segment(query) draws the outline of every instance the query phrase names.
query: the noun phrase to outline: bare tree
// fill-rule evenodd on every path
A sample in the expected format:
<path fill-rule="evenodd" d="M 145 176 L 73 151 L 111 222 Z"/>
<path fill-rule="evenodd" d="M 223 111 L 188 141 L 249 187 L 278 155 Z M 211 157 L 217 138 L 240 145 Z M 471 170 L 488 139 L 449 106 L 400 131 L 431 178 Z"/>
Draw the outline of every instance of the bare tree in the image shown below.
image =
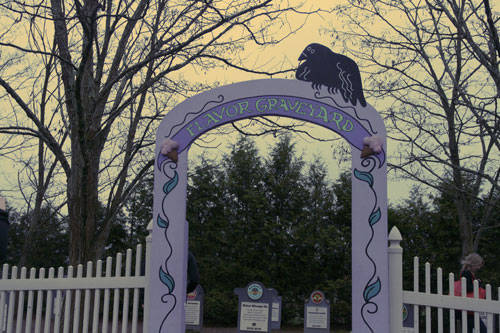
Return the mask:
<path fill-rule="evenodd" d="M 3 102 L 12 108 L 0 120 L 0 132 L 4 137 L 19 136 L 36 138 L 39 156 L 37 194 L 43 197 L 52 175 L 60 168 L 67 184 L 66 197 L 70 236 L 70 262 L 74 264 L 101 257 L 117 212 L 134 186 L 153 165 L 151 149 L 154 142 L 156 125 L 178 98 L 206 88 L 203 84 L 183 80 L 181 75 L 186 66 L 197 66 L 206 70 L 223 65 L 262 74 L 276 74 L 249 68 L 237 58 L 238 51 L 250 43 L 265 45 L 274 43 L 294 32 L 286 20 L 286 14 L 296 10 L 265 0 L 218 1 L 115 0 L 35 1 L 6 1 L 0 4 L 2 19 L 0 34 L 0 85 L 4 90 Z M 96 214 L 99 201 L 106 206 L 104 219 L 99 219 Z M 45 150 L 50 151 L 56 164 L 41 160 Z M 270 39 L 269 32 L 272 27 L 280 27 L 280 35 Z M 27 143 L 26 154 L 32 153 Z"/>
<path fill-rule="evenodd" d="M 478 249 L 481 231 L 493 226 L 492 209 L 498 206 L 499 176 L 500 172 L 499 149 L 500 121 L 498 111 L 498 100 L 500 94 L 498 18 L 493 15 L 488 1 L 462 0 L 384 1 L 359 1 L 355 0 L 338 7 L 336 11 L 346 22 L 344 30 L 331 29 L 331 33 L 344 42 L 345 50 L 362 63 L 365 79 L 365 88 L 373 98 L 372 103 L 381 105 L 378 109 L 385 113 L 389 137 L 397 143 L 397 154 L 390 159 L 392 168 L 402 175 L 440 191 L 447 190 L 450 179 L 462 243 L 462 251 L 464 255 Z M 481 213 L 477 212 L 478 207 L 486 207 Z"/>

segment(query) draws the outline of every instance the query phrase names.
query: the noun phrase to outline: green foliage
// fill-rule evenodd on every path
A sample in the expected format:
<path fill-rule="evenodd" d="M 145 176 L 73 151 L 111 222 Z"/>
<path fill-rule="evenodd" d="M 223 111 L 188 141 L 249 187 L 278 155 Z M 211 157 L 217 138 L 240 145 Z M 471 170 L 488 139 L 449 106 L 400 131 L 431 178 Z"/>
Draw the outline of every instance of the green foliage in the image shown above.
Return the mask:
<path fill-rule="evenodd" d="M 250 281 L 258 281 L 277 290 L 283 300 L 282 318 L 284 326 L 303 325 L 303 301 L 316 289 L 322 290 L 331 303 L 332 327 L 349 329 L 351 318 L 351 173 L 344 172 L 332 183 L 328 178 L 325 166 L 319 157 L 308 164 L 296 155 L 293 142 L 286 136 L 279 139 L 266 158 L 261 157 L 253 141 L 242 137 L 224 158 L 222 163 L 204 158 L 190 170 L 187 192 L 187 219 L 189 223 L 189 245 L 197 260 L 201 276 L 201 284 L 205 290 L 205 323 L 210 326 L 235 326 L 237 319 L 237 298 L 233 291 L 236 287 L 245 287 Z M 445 192 L 431 197 L 415 188 L 408 199 L 388 209 L 389 228 L 396 225 L 403 235 L 404 263 L 404 287 L 408 290 L 413 288 L 413 257 L 419 255 L 421 266 L 428 261 L 435 267 L 442 267 L 444 273 L 459 273 L 461 248 L 452 194 Z M 153 179 L 151 175 L 136 186 L 112 228 L 105 255 L 112 255 L 145 243 L 146 228 L 151 219 Z M 66 265 L 68 241 L 64 221 L 53 215 L 49 208 L 44 208 L 35 248 L 36 252 L 29 256 L 29 266 L 42 267 Z M 478 273 L 482 280 L 496 287 L 500 285 L 499 249 L 495 242 L 500 236 L 500 228 L 491 228 L 484 232 L 479 252 L 485 259 L 487 265 Z M 11 220 L 8 264 L 18 264 L 29 217 L 11 211 Z M 500 209 L 495 210 L 496 218 L 500 218 Z M 102 218 L 104 208 L 96 214 Z"/>
<path fill-rule="evenodd" d="M 238 312 L 238 302 L 237 297 L 233 294 L 233 290 L 228 290 L 218 289 L 211 291 L 209 295 L 206 295 L 204 305 L 205 309 L 210 309 L 209 311 L 205 311 L 204 323 L 215 323 L 219 326 L 235 326 L 234 322 L 234 318 L 237 318 Z"/>
<path fill-rule="evenodd" d="M 65 227 L 65 221 L 57 217 L 54 212 L 50 207 L 45 206 L 41 210 L 41 215 L 39 223 L 34 233 L 33 243 L 31 247 L 31 253 L 26 255 L 25 267 L 56 267 L 68 265 L 67 251 L 68 247 L 68 237 Z M 11 210 L 9 216 L 9 223 L 10 221 L 6 262 L 12 265 L 18 265 L 20 261 L 22 249 L 25 241 L 30 219 L 30 215 L 20 215 L 16 212 Z"/>
<path fill-rule="evenodd" d="M 285 135 L 271 149 L 269 156 L 261 158 L 253 140 L 243 137 L 232 147 L 221 163 L 204 158 L 190 169 L 187 191 L 187 219 L 189 223 L 189 247 L 196 257 L 200 269 L 201 284 L 205 290 L 204 322 L 209 326 L 235 326 L 237 319 L 237 298 L 233 291 L 236 287 L 245 287 L 250 281 L 260 281 L 266 286 L 276 289 L 283 299 L 282 320 L 284 326 L 302 326 L 304 300 L 316 289 L 322 290 L 331 303 L 332 327 L 350 329 L 351 316 L 351 173 L 344 171 L 334 183 L 328 179 L 326 168 L 320 158 L 308 163 L 297 157 L 293 142 Z M 405 290 L 413 289 L 413 256 L 419 256 L 421 267 L 428 261 L 435 267 L 442 267 L 444 273 L 459 273 L 461 246 L 452 194 L 445 192 L 431 197 L 415 187 L 408 199 L 388 209 L 389 228 L 396 225 L 403 235 Z M 145 242 L 146 228 L 151 219 L 153 180 L 150 175 L 135 188 L 113 226 L 106 249 L 106 255 L 112 255 Z M 38 267 L 58 266 L 67 263 L 66 251 L 68 243 L 63 220 L 58 219 L 46 207 L 35 246 L 36 252 L 30 258 L 30 265 Z M 500 287 L 499 249 L 495 242 L 500 236 L 500 228 L 491 228 L 484 231 L 479 252 L 485 259 L 487 265 L 478 273 L 482 281 Z M 20 256 L 28 217 L 11 212 L 11 224 L 8 262 L 15 264 Z M 494 215 L 500 219 L 500 209 L 496 208 Z M 101 218 L 105 209 L 100 209 L 97 215 Z M 487 207 L 477 207 L 480 212 Z"/>
<path fill-rule="evenodd" d="M 269 157 L 265 159 L 260 157 L 253 141 L 243 137 L 231 148 L 231 152 L 225 156 L 221 167 L 203 158 L 190 174 L 188 188 L 187 214 L 190 225 L 190 248 L 197 258 L 201 275 L 201 283 L 206 292 L 205 321 L 207 325 L 235 325 L 237 318 L 236 296 L 232 293 L 234 288 L 246 286 L 250 281 L 261 281 L 265 286 L 275 288 L 283 298 L 282 318 L 284 325 L 291 324 L 303 317 L 303 302 L 314 289 L 325 290 L 328 297 L 337 299 L 332 308 L 334 321 L 343 327 L 350 325 L 350 179 L 347 173 L 335 187 L 328 181 L 325 166 L 317 159 L 309 166 L 296 156 L 294 145 L 289 137 L 283 136 L 271 150 Z"/>
<path fill-rule="evenodd" d="M 116 218 L 116 222 L 112 226 L 103 257 L 114 256 L 119 252 L 124 253 L 130 248 L 134 249 L 139 244 L 145 244 L 145 239 L 147 235 L 147 225 L 151 219 L 152 191 L 152 176 L 141 182 L 125 206 L 129 209 L 127 214 L 120 212 Z M 25 267 L 54 267 L 65 266 L 69 264 L 68 255 L 69 237 L 67 231 L 67 219 L 58 217 L 50 207 L 43 207 L 41 211 L 41 220 L 34 233 L 33 245 L 29 248 L 31 252 L 26 255 Z M 29 214 L 22 215 L 10 208 L 9 215 L 9 228 L 7 252 L 5 262 L 14 265 L 19 265 L 27 233 L 28 228 L 33 226 L 29 222 L 31 218 Z M 103 221 L 105 209 L 101 204 L 97 211 L 98 221 Z"/>
<path fill-rule="evenodd" d="M 151 213 L 153 204 L 153 175 L 151 172 L 136 186 L 126 202 L 123 210 L 115 225 L 125 229 L 127 245 L 128 248 L 134 248 L 139 244 L 145 244 L 146 238 L 148 234 L 147 227 L 152 219 Z M 111 232 L 113 234 L 113 228 Z"/>
<path fill-rule="evenodd" d="M 394 207 L 389 207 L 389 229 L 396 225 L 403 236 L 402 246 L 404 250 L 404 258 L 403 262 L 404 268 L 404 289 L 413 290 L 413 258 L 418 255 L 421 271 L 420 288 L 424 288 L 423 267 L 426 262 L 431 262 L 433 279 L 436 273 L 435 268 L 441 267 L 446 279 L 448 273 L 454 273 L 457 279 L 461 266 L 461 244 L 458 226 L 458 218 L 453 201 L 453 195 L 449 192 L 443 192 L 433 196 L 428 196 L 418 188 L 413 188 L 410 197 L 401 204 Z M 500 285 L 500 264 L 497 259 L 500 255 L 500 250 L 496 245 L 500 232 L 499 228 L 486 228 L 483 234 L 478 252 L 485 259 L 486 265 L 479 271 L 478 275 L 484 283 L 489 283 L 496 287 Z M 478 212 L 483 211 L 486 207 L 478 207 Z M 498 220 L 500 214 L 496 212 Z M 500 213 L 500 208 L 495 211 Z M 447 286 L 447 282 L 442 285 Z"/>
<path fill-rule="evenodd" d="M 398 206 L 389 208 L 389 229 L 395 224 L 403 236 L 402 246 L 404 250 L 403 254 L 404 276 L 403 282 L 405 290 L 413 290 L 413 257 L 418 256 L 422 275 L 420 279 L 421 288 L 424 288 L 423 265 L 427 262 L 431 263 L 434 268 L 439 267 L 443 268 L 444 273 L 453 272 L 458 273 L 461 248 L 461 244 L 456 225 L 456 218 L 445 213 L 442 214 L 438 211 L 434 210 L 431 203 L 418 188 L 413 188 L 408 199 Z M 433 269 L 431 274 L 435 275 L 435 269 Z"/>
<path fill-rule="evenodd" d="M 350 268 L 349 271 L 349 275 L 347 275 L 343 278 L 339 278 L 334 280 L 331 279 L 326 281 L 323 287 L 317 288 L 321 290 L 329 297 L 332 310 L 331 317 L 334 319 L 332 323 L 335 327 L 342 327 L 347 328 L 351 326 L 351 294 L 352 290 L 351 285 L 351 281 Z"/>
<path fill-rule="evenodd" d="M 345 171 L 333 184 L 327 177 L 326 169 L 319 158 L 308 164 L 296 156 L 293 143 L 286 135 L 278 141 L 267 158 L 260 157 L 254 143 L 246 138 L 241 138 L 224 159 L 221 168 L 215 162 L 204 159 L 191 173 L 188 189 L 188 219 L 190 223 L 190 247 L 197 257 L 201 274 L 201 282 L 206 291 L 205 323 L 210 326 L 235 326 L 237 318 L 236 297 L 232 292 L 235 287 L 243 287 L 252 281 L 259 281 L 277 290 L 283 299 L 282 319 L 285 326 L 301 325 L 303 321 L 303 302 L 315 288 L 324 291 L 332 306 L 332 326 L 337 329 L 351 326 L 351 173 Z M 446 192 L 433 197 L 415 188 L 408 199 L 388 209 L 389 227 L 397 225 L 403 236 L 405 289 L 413 289 L 413 257 L 419 255 L 421 266 L 428 261 L 435 267 L 442 267 L 444 273 L 459 271 L 461 247 L 452 196 Z M 483 280 L 491 283 L 496 281 L 500 268 L 491 258 L 498 257 L 498 249 L 493 246 L 485 248 L 500 236 L 495 229 L 484 234 L 480 253 L 487 259 L 487 266 L 480 272 Z"/>

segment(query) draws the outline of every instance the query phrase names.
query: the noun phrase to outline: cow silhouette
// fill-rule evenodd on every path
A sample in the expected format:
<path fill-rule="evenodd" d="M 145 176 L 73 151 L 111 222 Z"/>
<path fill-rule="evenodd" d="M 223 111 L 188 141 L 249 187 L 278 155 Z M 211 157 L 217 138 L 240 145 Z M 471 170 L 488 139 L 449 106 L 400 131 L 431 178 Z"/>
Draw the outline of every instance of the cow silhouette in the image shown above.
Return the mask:
<path fill-rule="evenodd" d="M 359 69 L 356 63 L 351 59 L 346 56 L 335 53 L 325 46 L 317 43 L 312 43 L 307 46 L 301 54 L 298 60 L 302 61 L 296 71 L 296 78 L 299 80 L 312 82 L 312 87 L 319 90 L 323 85 L 327 87 L 330 93 L 336 93 L 339 91 L 345 102 L 349 102 L 355 106 L 358 100 L 362 106 L 366 106 L 366 101 L 364 97 Z"/>

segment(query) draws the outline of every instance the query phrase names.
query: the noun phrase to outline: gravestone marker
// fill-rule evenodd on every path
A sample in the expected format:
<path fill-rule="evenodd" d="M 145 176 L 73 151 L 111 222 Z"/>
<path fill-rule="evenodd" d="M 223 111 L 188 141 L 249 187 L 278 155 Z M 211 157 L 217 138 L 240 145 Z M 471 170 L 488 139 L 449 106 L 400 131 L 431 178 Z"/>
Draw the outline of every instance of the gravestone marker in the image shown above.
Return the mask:
<path fill-rule="evenodd" d="M 323 292 L 317 290 L 312 292 L 308 300 L 306 300 L 304 310 L 304 333 L 330 333 L 330 306 L 329 302 L 325 297 Z"/>
<path fill-rule="evenodd" d="M 281 327 L 281 321 L 282 297 L 277 295 L 277 291 L 275 289 L 271 288 L 269 288 L 273 291 L 276 291 L 276 296 L 273 298 L 272 303 L 271 327 L 272 330 L 279 330 Z"/>
<path fill-rule="evenodd" d="M 203 288 L 198 284 L 194 291 L 188 294 L 187 294 L 185 306 L 185 319 L 186 329 L 197 331 L 200 331 L 203 326 L 203 312 L 204 292 Z"/>
<path fill-rule="evenodd" d="M 234 292 L 238 297 L 238 332 L 271 332 L 272 305 L 273 300 L 277 295 L 276 290 L 269 288 L 265 288 L 263 284 L 259 282 L 251 282 L 244 288 L 235 288 Z"/>
<path fill-rule="evenodd" d="M 403 311 L 402 317 L 403 319 L 403 333 L 411 333 L 415 332 L 414 315 L 414 305 L 412 304 L 403 303 L 403 307 L 402 311 Z"/>

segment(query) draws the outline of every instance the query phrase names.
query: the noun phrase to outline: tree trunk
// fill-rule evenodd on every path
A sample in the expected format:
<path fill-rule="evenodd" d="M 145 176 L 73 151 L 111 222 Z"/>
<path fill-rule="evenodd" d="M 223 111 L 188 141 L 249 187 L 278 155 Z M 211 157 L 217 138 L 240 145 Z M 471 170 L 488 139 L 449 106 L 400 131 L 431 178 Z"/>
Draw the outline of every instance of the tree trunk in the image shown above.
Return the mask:
<path fill-rule="evenodd" d="M 457 210 L 459 228 L 462 244 L 462 257 L 464 257 L 470 253 L 474 251 L 474 239 L 472 233 L 472 225 L 471 221 L 467 212 L 469 208 L 467 204 L 460 200 L 455 199 L 455 206 Z"/>
<path fill-rule="evenodd" d="M 72 163 L 72 174 L 68 186 L 69 208 L 70 232 L 70 264 L 75 265 L 80 263 L 84 264 L 87 261 L 96 259 L 96 252 L 93 244 L 95 240 L 97 220 L 97 207 L 99 207 L 98 192 L 98 153 L 91 154 L 92 150 L 90 146 L 87 153 L 73 154 Z M 89 161 L 82 157 L 83 154 L 90 156 Z M 81 150 L 74 147 L 73 152 Z"/>

